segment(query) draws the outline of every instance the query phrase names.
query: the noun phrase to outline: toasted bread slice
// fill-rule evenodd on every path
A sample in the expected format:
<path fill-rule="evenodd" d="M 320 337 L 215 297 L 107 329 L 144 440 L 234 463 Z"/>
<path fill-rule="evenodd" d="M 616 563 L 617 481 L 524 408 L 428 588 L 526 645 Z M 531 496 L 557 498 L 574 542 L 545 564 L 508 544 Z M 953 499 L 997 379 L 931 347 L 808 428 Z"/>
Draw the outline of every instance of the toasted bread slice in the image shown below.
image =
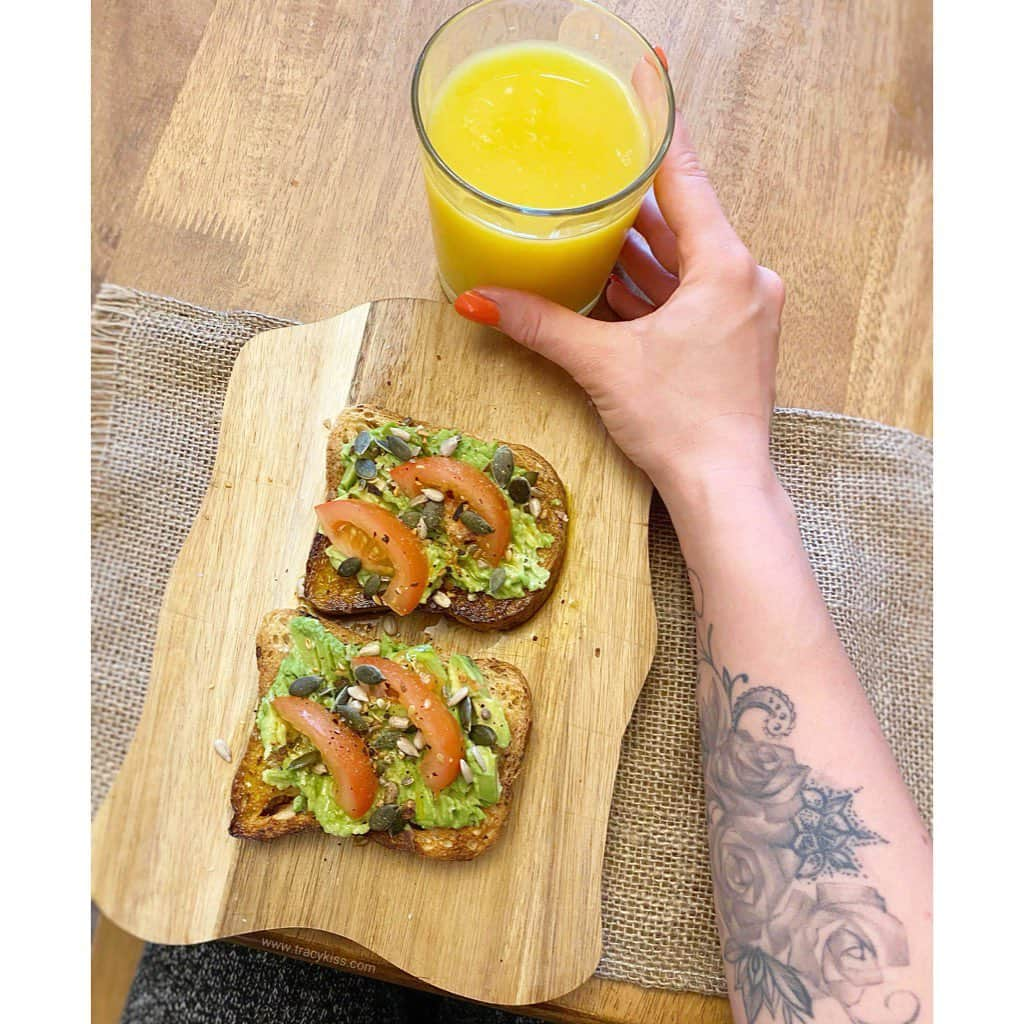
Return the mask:
<path fill-rule="evenodd" d="M 502 752 L 497 769 L 503 790 L 499 802 L 485 809 L 486 820 L 479 825 L 456 829 L 406 829 L 396 835 L 371 831 L 366 837 L 382 845 L 438 860 L 470 860 L 487 851 L 497 840 L 508 816 L 513 794 L 513 786 L 521 770 L 532 721 L 531 693 L 524 677 L 513 665 L 492 659 L 480 659 L 475 662 L 486 677 L 492 694 L 503 706 L 511 735 L 509 746 Z M 261 778 L 264 770 L 279 764 L 265 759 L 259 735 L 254 728 L 234 778 L 231 794 L 233 816 L 228 829 L 232 836 L 266 841 L 321 827 L 312 813 L 291 811 L 292 794 L 270 785 Z M 265 615 L 256 638 L 259 697 L 267 693 L 290 647 L 289 623 L 297 616 L 309 613 L 284 608 Z M 367 633 L 352 630 L 336 622 L 321 620 L 324 627 L 344 642 L 365 642 L 372 638 Z"/>
<path fill-rule="evenodd" d="M 555 539 L 551 547 L 541 550 L 541 563 L 551 575 L 544 589 L 527 593 L 523 597 L 499 599 L 483 593 L 471 595 L 447 580 L 441 590 L 451 603 L 445 608 L 432 599 L 422 606 L 424 610 L 442 614 L 474 629 L 485 631 L 510 629 L 532 617 L 552 593 L 563 561 L 568 535 L 567 497 L 564 485 L 551 465 L 533 449 L 504 441 L 513 450 L 517 467 L 537 472 L 536 494 L 541 504 L 540 526 Z M 380 601 L 366 596 L 355 578 L 342 578 L 332 567 L 326 553 L 330 542 L 320 532 L 315 536 L 307 561 L 303 596 L 319 614 L 330 616 L 381 614 L 388 610 Z M 362 430 L 402 420 L 400 415 L 367 405 L 346 408 L 336 419 L 328 441 L 326 500 L 336 498 L 342 472 L 341 448 Z M 416 419 L 413 423 L 431 433 L 441 428 Z"/>

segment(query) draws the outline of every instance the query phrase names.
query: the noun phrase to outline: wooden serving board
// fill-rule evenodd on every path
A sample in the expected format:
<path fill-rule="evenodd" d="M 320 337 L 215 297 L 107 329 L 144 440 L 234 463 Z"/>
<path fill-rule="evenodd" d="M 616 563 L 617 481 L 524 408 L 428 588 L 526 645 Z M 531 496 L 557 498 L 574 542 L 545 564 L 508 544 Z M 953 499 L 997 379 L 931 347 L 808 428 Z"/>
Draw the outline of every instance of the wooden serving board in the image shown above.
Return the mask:
<path fill-rule="evenodd" d="M 397 298 L 363 305 L 328 321 L 259 334 L 240 353 L 228 387 L 212 483 L 171 575 L 160 616 L 146 704 L 133 744 L 93 827 L 93 896 L 102 911 L 123 928 L 153 942 L 188 943 L 276 928 L 311 927 L 351 938 L 430 985 L 483 1001 L 517 1005 L 552 999 L 589 979 L 600 955 L 600 891 L 605 833 L 622 735 L 653 656 L 656 630 L 646 554 L 650 483 L 619 454 L 581 391 L 562 371 L 497 334 L 461 320 L 447 304 Z M 519 665 L 532 685 L 535 705 L 534 728 L 508 826 L 496 848 L 474 862 L 432 862 L 316 833 L 264 844 L 228 836 L 230 782 L 252 726 L 256 689 L 254 634 L 265 611 L 295 605 L 295 591 L 316 526 L 312 506 L 324 497 L 326 425 L 345 405 L 366 401 L 475 434 L 529 444 L 552 461 L 568 488 L 572 520 L 568 552 L 556 591 L 535 619 L 506 634 L 481 634 L 451 625 L 433 636 L 442 650 L 492 655 Z M 213 751 L 214 739 L 225 738 L 236 759 L 229 766 Z M 422 640 L 423 618 L 402 628 Z"/>

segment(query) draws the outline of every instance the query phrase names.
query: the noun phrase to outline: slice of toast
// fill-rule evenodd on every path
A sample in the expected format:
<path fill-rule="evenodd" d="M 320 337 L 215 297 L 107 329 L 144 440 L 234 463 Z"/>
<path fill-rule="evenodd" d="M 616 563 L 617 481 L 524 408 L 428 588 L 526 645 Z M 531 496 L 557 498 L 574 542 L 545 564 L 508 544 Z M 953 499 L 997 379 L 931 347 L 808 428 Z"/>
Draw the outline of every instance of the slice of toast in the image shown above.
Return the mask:
<path fill-rule="evenodd" d="M 521 770 L 532 721 L 531 693 L 524 677 L 513 665 L 493 659 L 480 659 L 475 662 L 486 677 L 492 694 L 503 706 L 512 739 L 500 756 L 498 770 L 502 790 L 499 802 L 485 809 L 486 819 L 478 825 L 461 828 L 422 829 L 408 828 L 397 834 L 369 832 L 366 837 L 382 845 L 438 860 L 470 860 L 482 854 L 497 841 L 508 815 L 513 794 L 513 785 Z M 259 734 L 254 728 L 231 787 L 232 818 L 228 829 L 232 836 L 266 841 L 321 827 L 312 813 L 291 811 L 293 795 L 263 781 L 263 770 L 279 766 L 284 755 L 275 752 L 274 759 L 266 760 Z M 290 647 L 289 623 L 297 616 L 309 613 L 285 608 L 265 615 L 256 639 L 259 696 L 260 700 L 271 686 Z M 369 641 L 372 636 L 348 628 L 336 622 L 321 620 L 324 627 L 345 643 Z"/>
<path fill-rule="evenodd" d="M 525 446 L 504 442 L 512 449 L 517 467 L 537 472 L 536 495 L 541 504 L 540 527 L 554 538 L 553 545 L 540 551 L 540 563 L 551 573 L 545 588 L 518 597 L 499 599 L 484 593 L 471 595 L 448 580 L 440 589 L 451 603 L 443 607 L 432 598 L 422 606 L 424 610 L 442 614 L 474 629 L 485 631 L 510 629 L 532 617 L 552 593 L 563 561 L 568 535 L 567 497 L 564 485 L 551 465 L 535 451 Z M 388 610 L 382 603 L 366 596 L 356 579 L 340 577 L 325 554 L 330 542 L 323 534 L 317 533 L 308 556 L 304 585 L 304 597 L 318 614 L 330 616 L 381 614 Z M 367 405 L 346 408 L 338 417 L 329 436 L 327 454 L 327 500 L 335 499 L 342 472 L 341 448 L 362 430 L 402 420 L 400 415 Z M 422 426 L 429 433 L 439 430 L 438 426 L 415 420 L 414 425 Z"/>

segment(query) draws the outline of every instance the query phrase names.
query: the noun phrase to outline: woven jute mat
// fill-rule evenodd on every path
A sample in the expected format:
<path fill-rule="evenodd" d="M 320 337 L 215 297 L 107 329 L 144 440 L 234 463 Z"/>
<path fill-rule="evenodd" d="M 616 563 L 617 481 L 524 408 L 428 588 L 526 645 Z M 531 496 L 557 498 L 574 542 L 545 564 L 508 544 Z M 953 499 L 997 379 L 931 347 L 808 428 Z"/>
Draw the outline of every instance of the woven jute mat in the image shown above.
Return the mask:
<path fill-rule="evenodd" d="M 93 309 L 94 462 L 92 572 L 92 794 L 94 810 L 108 789 L 141 715 L 158 613 L 167 576 L 204 495 L 213 464 L 224 393 L 235 356 L 250 336 L 291 322 L 252 312 L 215 312 L 176 300 L 107 285 L 101 289 Z M 932 793 L 931 661 L 931 443 L 920 436 L 867 421 L 799 410 L 778 410 L 773 427 L 773 455 L 779 475 L 795 503 L 806 548 L 836 624 L 924 817 L 930 822 Z M 721 994 L 725 989 L 713 918 L 694 689 L 696 670 L 691 598 L 676 537 L 664 508 L 656 497 L 650 520 L 650 558 L 660 636 L 654 662 L 624 739 L 608 834 L 602 893 L 604 951 L 597 974 L 643 985 Z"/>

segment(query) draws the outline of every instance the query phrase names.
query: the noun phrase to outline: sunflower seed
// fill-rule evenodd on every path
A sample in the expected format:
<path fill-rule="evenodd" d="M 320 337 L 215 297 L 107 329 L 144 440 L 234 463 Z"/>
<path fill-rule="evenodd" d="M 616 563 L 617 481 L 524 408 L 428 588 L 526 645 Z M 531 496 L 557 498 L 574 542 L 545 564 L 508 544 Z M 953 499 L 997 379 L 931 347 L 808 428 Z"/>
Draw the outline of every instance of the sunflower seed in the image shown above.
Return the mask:
<path fill-rule="evenodd" d="M 488 583 L 487 592 L 491 597 L 496 597 L 498 592 L 504 584 L 506 579 L 506 570 L 499 566 L 493 570 L 490 574 Z"/>
<path fill-rule="evenodd" d="M 321 775 L 327 774 L 328 770 L 326 766 L 321 761 L 313 766 L 311 770 L 316 774 Z"/>
<path fill-rule="evenodd" d="M 365 703 L 369 702 L 370 697 L 360 684 L 354 684 L 349 687 L 349 695 L 351 699 Z"/>
<path fill-rule="evenodd" d="M 507 487 L 507 491 L 512 500 L 518 504 L 523 504 L 527 503 L 531 495 L 531 488 L 527 480 L 520 476 L 511 478 Z"/>
<path fill-rule="evenodd" d="M 272 819 L 280 821 L 286 821 L 296 817 L 296 811 L 290 806 L 272 815 Z"/>
<path fill-rule="evenodd" d="M 375 640 L 366 644 L 358 650 L 357 655 L 361 657 L 379 656 L 381 652 L 380 642 Z"/>
<path fill-rule="evenodd" d="M 374 705 L 379 709 L 384 709 L 387 705 L 387 701 L 382 697 L 378 698 L 374 701 Z"/>
<path fill-rule="evenodd" d="M 377 467 L 374 460 L 366 458 L 357 460 L 355 469 L 358 477 L 365 480 L 371 480 L 375 478 L 377 474 Z"/>
<path fill-rule="evenodd" d="M 474 602 L 478 600 L 480 594 L 473 592 L 467 593 L 467 600 L 470 602 Z"/>
<path fill-rule="evenodd" d="M 419 517 L 415 527 L 415 532 L 420 539 L 425 540 L 428 538 L 429 532 L 426 521 L 423 517 Z"/>
<path fill-rule="evenodd" d="M 396 745 L 398 749 L 408 757 L 415 758 L 418 756 L 419 752 L 412 742 L 406 736 L 402 736 L 398 738 Z"/>
<path fill-rule="evenodd" d="M 469 689 L 465 685 L 458 688 L 446 702 L 448 707 L 453 707 L 461 702 L 469 693 Z"/>
<path fill-rule="evenodd" d="M 422 492 L 425 495 L 429 501 L 436 502 L 443 502 L 444 498 L 444 494 L 442 491 L 435 488 L 424 488 Z"/>
<path fill-rule="evenodd" d="M 364 429 L 359 432 L 353 442 L 352 449 L 353 453 L 358 456 L 362 456 L 368 451 L 374 440 L 370 432 Z"/>
<path fill-rule="evenodd" d="M 387 615 L 382 619 L 381 626 L 384 633 L 389 636 L 394 636 L 398 630 L 398 624 L 396 618 L 392 615 Z"/>
<path fill-rule="evenodd" d="M 299 697 L 308 697 L 317 691 L 324 683 L 323 677 L 316 675 L 309 675 L 297 678 L 289 685 L 289 695 Z"/>
<path fill-rule="evenodd" d="M 353 674 L 358 683 L 365 685 L 376 685 L 382 682 L 384 678 L 382 673 L 376 666 L 367 664 L 360 664 L 354 668 Z"/>
<path fill-rule="evenodd" d="M 507 486 L 514 470 L 514 455 L 511 449 L 506 445 L 500 445 L 496 450 L 491 462 L 491 475 L 498 486 L 503 488 Z"/>
<path fill-rule="evenodd" d="M 338 574 L 343 577 L 355 577 L 362 568 L 361 558 L 351 556 L 344 559 L 338 566 Z"/>
<path fill-rule="evenodd" d="M 477 746 L 473 746 L 469 748 L 469 753 L 480 769 L 485 772 L 487 771 L 487 764 L 482 754 Z"/>
<path fill-rule="evenodd" d="M 542 509 L 540 500 L 536 497 L 532 497 L 528 504 L 528 510 L 531 516 L 535 518 L 539 517 Z"/>
<path fill-rule="evenodd" d="M 288 770 L 310 768 L 319 763 L 322 759 L 319 750 L 314 749 L 296 757 L 286 766 Z"/>
<path fill-rule="evenodd" d="M 460 759 L 459 766 L 463 778 L 468 784 L 472 784 L 474 780 L 474 776 L 471 767 L 465 759 Z"/>
<path fill-rule="evenodd" d="M 429 500 L 425 494 L 421 493 L 414 496 L 410 501 L 410 507 L 417 507 L 421 505 L 426 504 Z"/>
<path fill-rule="evenodd" d="M 410 722 L 407 717 L 395 715 L 388 718 L 388 723 L 392 728 L 403 731 L 408 728 Z"/>
<path fill-rule="evenodd" d="M 462 523 L 473 533 L 477 535 L 485 535 L 493 532 L 493 527 L 481 516 L 471 509 L 466 508 L 462 513 L 460 518 Z"/>
<path fill-rule="evenodd" d="M 425 740 L 421 731 L 417 730 L 413 737 L 412 741 L 415 748 L 418 751 L 422 750 L 425 744 Z"/>
<path fill-rule="evenodd" d="M 398 785 L 392 781 L 387 781 L 382 788 L 382 799 L 384 804 L 394 803 L 397 799 L 398 793 Z"/>
<path fill-rule="evenodd" d="M 226 741 L 220 738 L 214 740 L 213 745 L 215 752 L 225 761 L 230 763 L 232 759 L 231 751 Z"/>
<path fill-rule="evenodd" d="M 381 576 L 375 573 L 371 573 L 364 582 L 363 587 L 363 591 L 364 595 L 371 597 L 375 596 L 380 590 L 382 585 L 382 580 Z"/>
<path fill-rule="evenodd" d="M 406 776 L 402 781 L 403 786 L 409 786 L 413 785 L 413 778 L 410 776 Z"/>
<path fill-rule="evenodd" d="M 392 427 L 390 431 L 391 436 L 397 437 L 406 442 L 410 441 L 411 434 L 404 429 L 397 427 Z"/>
<path fill-rule="evenodd" d="M 433 594 L 432 599 L 437 606 L 446 609 L 451 607 L 451 600 L 446 593 L 442 591 L 438 591 Z"/>
<path fill-rule="evenodd" d="M 457 448 L 461 440 L 460 436 L 456 434 L 446 439 L 440 443 L 438 450 L 440 455 L 447 457 L 452 456 Z"/>

